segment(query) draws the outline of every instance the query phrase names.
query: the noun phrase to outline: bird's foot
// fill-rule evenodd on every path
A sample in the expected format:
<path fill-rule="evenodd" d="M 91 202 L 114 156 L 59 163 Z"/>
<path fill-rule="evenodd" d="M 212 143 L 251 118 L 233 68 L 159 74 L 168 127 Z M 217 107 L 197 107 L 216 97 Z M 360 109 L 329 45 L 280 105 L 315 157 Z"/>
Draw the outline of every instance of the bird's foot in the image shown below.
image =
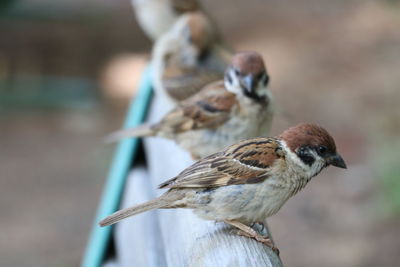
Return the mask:
<path fill-rule="evenodd" d="M 260 234 L 252 228 L 242 223 L 235 221 L 230 221 L 226 220 L 225 222 L 231 225 L 236 227 L 237 229 L 231 231 L 238 235 L 247 237 L 255 239 L 257 241 L 262 243 L 270 248 L 279 256 L 279 249 L 275 247 L 272 241 L 269 237 L 270 236 L 264 236 Z"/>
<path fill-rule="evenodd" d="M 247 237 L 252 238 L 261 243 L 262 243 L 270 248 L 279 256 L 280 252 L 278 248 L 274 246 L 273 242 L 272 241 L 268 236 L 264 236 L 260 234 L 257 233 L 256 235 L 249 234 L 249 233 L 239 229 L 234 230 L 236 235 L 238 235 Z"/>
<path fill-rule="evenodd" d="M 259 231 L 261 234 L 265 229 L 265 227 L 264 222 L 261 221 L 255 222 L 250 225 L 253 229 L 255 226 L 258 231 L 258 227 L 259 225 L 261 229 Z"/>

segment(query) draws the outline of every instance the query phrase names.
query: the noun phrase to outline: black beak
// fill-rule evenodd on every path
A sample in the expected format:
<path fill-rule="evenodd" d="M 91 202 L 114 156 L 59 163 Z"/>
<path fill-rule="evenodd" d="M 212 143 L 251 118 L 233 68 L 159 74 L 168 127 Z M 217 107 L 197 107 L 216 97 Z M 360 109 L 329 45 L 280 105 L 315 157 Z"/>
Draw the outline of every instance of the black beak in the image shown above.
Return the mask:
<path fill-rule="evenodd" d="M 253 77 L 254 76 L 250 74 L 243 78 L 243 84 L 245 88 L 248 92 L 248 93 L 253 94 L 255 93 L 255 91 L 257 83 L 256 79 Z"/>
<path fill-rule="evenodd" d="M 331 156 L 327 158 L 327 163 L 330 165 L 341 168 L 347 169 L 346 163 L 344 161 L 342 157 L 338 154 Z"/>

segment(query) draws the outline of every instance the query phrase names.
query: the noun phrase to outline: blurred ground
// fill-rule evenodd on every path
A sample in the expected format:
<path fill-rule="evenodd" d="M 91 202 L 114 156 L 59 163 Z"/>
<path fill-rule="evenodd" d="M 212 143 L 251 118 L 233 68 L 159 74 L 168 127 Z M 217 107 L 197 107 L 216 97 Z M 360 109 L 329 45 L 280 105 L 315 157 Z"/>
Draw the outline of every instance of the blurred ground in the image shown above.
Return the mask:
<path fill-rule="evenodd" d="M 330 168 L 312 181 L 306 189 L 287 203 L 278 214 L 270 219 L 270 226 L 285 266 L 396 266 L 398 262 L 400 227 L 400 169 L 398 165 L 400 108 L 398 104 L 400 97 L 400 7 L 397 1 L 348 0 L 244 1 L 220 1 L 204 0 L 205 5 L 220 26 L 226 40 L 237 50 L 259 50 L 265 57 L 271 78 L 271 86 L 280 110 L 273 128 L 274 134 L 299 121 L 316 121 L 331 131 L 337 141 L 338 149 L 348 163 L 348 170 Z M 0 262 L 2 266 L 75 266 L 79 264 L 112 154 L 112 147 L 102 145 L 100 137 L 122 124 L 124 104 L 95 97 L 95 103 L 81 107 L 12 109 L 0 114 L 0 206 L 2 215 L 0 222 Z M 62 49 L 72 54 L 43 65 L 42 72 L 57 75 L 79 75 L 91 80 L 99 80 L 108 60 L 123 53 L 149 51 L 148 42 L 136 26 L 127 1 L 120 1 L 108 9 L 111 18 L 91 38 L 86 36 L 95 28 L 85 25 L 84 30 L 76 26 L 70 26 L 68 33 L 75 41 Z M 5 30 L 5 35 L 26 42 L 37 37 L 28 38 L 18 27 L 10 20 L 1 20 L 0 28 L 15 26 L 17 30 Z M 40 28 L 41 36 L 52 35 L 59 24 Z M 79 49 L 82 43 L 90 57 L 82 57 L 70 51 Z M 0 55 L 12 51 L 11 46 L 2 45 Z M 59 52 L 57 44 L 52 50 L 56 58 Z M 63 65 L 64 61 L 69 63 L 56 70 L 51 65 Z M 24 74 L 33 68 L 24 64 Z M 8 44 L 5 37 L 0 44 Z"/>

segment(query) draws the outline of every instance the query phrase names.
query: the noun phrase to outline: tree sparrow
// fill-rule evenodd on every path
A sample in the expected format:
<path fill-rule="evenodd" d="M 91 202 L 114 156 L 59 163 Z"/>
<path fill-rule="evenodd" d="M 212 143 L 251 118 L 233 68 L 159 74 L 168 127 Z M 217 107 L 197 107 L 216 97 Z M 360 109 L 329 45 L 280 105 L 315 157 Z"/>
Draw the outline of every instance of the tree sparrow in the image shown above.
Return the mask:
<path fill-rule="evenodd" d="M 227 68 L 224 80 L 213 83 L 207 86 L 198 93 L 186 100 L 180 102 L 178 106 L 164 116 L 160 122 L 152 125 L 144 125 L 131 129 L 119 131 L 110 135 L 106 140 L 111 142 L 128 137 L 158 136 L 175 140 L 179 145 L 191 153 L 195 159 L 201 158 L 220 150 L 229 145 L 243 139 L 257 137 L 269 133 L 273 115 L 272 100 L 271 94 L 267 87 L 269 78 L 261 55 L 255 52 L 242 52 L 234 55 L 231 66 Z"/>
<path fill-rule="evenodd" d="M 204 219 L 225 222 L 239 229 L 238 234 L 253 238 L 272 247 L 271 239 L 256 232 L 250 225 L 256 222 L 262 222 L 268 217 L 275 214 L 289 198 L 301 190 L 309 181 L 326 167 L 330 165 L 342 168 L 347 168 L 345 162 L 337 152 L 334 140 L 328 132 L 319 125 L 304 123 L 285 130 L 279 137 L 249 139 L 230 146 L 223 150 L 198 161 L 183 171 L 177 176 L 161 184 L 158 188 L 168 188 L 169 190 L 159 197 L 155 199 L 139 205 L 116 212 L 100 222 L 101 226 L 111 225 L 125 218 L 153 209 L 186 208 L 193 209 L 194 213 Z"/>
<path fill-rule="evenodd" d="M 156 40 L 170 28 L 180 15 L 185 13 L 199 10 L 200 8 L 199 4 L 197 0 L 131 0 L 138 22 L 141 27 L 148 37 L 153 40 Z"/>
<path fill-rule="evenodd" d="M 191 12 L 183 15 L 175 22 L 171 29 L 160 38 L 156 42 L 153 50 L 152 61 L 153 70 L 154 74 L 153 79 L 153 83 L 156 93 L 165 95 L 172 103 L 175 107 L 175 101 L 180 101 L 194 94 L 207 84 L 222 79 L 226 68 L 231 60 L 231 54 L 219 41 L 212 25 L 205 15 L 200 12 Z"/>

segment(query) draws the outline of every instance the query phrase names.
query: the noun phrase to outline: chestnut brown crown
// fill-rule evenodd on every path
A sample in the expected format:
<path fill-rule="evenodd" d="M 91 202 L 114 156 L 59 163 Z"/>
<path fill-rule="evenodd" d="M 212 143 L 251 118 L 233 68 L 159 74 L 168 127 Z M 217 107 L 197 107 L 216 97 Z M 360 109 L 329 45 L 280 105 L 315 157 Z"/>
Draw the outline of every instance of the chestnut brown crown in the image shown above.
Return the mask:
<path fill-rule="evenodd" d="M 235 54 L 232 59 L 232 67 L 238 70 L 242 76 L 245 76 L 251 74 L 251 75 L 256 76 L 261 73 L 266 72 L 266 68 L 262 57 L 259 53 L 252 51 L 246 51 L 244 52 L 240 52 Z"/>
<path fill-rule="evenodd" d="M 309 123 L 302 123 L 285 130 L 280 136 L 280 138 L 285 141 L 288 147 L 293 151 L 302 146 L 308 146 L 313 147 L 321 145 L 325 145 L 329 152 L 336 153 L 336 146 L 333 137 L 323 128 L 318 125 Z"/>
<path fill-rule="evenodd" d="M 210 44 L 214 38 L 214 33 L 211 25 L 209 21 L 203 13 L 199 12 L 190 12 L 186 13 L 187 19 L 187 34 L 190 42 L 201 50 L 206 49 Z"/>
<path fill-rule="evenodd" d="M 342 168 L 347 168 L 345 163 L 341 156 L 337 153 L 334 139 L 325 129 L 318 125 L 309 123 L 302 123 L 286 130 L 279 136 L 294 153 L 296 153 L 305 164 L 312 165 L 315 160 L 315 155 L 317 155 L 325 159 L 327 165 L 331 165 Z M 314 154 L 309 151 L 314 150 L 315 154 Z"/>

